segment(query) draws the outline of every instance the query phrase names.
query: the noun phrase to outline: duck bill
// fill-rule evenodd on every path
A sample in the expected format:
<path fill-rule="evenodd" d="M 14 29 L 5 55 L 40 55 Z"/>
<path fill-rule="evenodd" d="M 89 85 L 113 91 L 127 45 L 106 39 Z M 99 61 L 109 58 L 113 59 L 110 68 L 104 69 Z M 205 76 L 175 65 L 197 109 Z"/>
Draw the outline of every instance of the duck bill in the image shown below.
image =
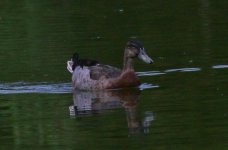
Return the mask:
<path fill-rule="evenodd" d="M 138 55 L 138 58 L 148 64 L 152 64 L 153 62 L 153 61 L 146 53 L 144 49 L 142 49 Z"/>

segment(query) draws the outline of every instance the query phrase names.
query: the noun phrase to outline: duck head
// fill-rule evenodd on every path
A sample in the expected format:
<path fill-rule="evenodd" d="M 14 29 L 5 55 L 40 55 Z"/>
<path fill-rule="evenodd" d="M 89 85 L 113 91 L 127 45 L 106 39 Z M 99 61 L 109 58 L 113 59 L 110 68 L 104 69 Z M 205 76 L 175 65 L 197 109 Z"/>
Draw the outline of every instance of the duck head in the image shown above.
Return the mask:
<path fill-rule="evenodd" d="M 128 56 L 125 57 L 132 58 L 138 58 L 146 63 L 151 64 L 153 63 L 153 60 L 149 57 L 145 51 L 143 44 L 139 41 L 135 40 L 131 40 L 129 41 L 128 41 L 126 45 L 125 51 L 126 53 L 124 54 Z"/>

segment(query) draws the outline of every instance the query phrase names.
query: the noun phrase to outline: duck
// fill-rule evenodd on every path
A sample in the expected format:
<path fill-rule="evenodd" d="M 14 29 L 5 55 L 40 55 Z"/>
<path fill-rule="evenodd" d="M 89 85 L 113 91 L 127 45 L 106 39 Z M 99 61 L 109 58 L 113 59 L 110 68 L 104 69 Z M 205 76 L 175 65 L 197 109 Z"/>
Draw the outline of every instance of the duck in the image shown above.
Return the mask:
<path fill-rule="evenodd" d="M 140 85 L 141 84 L 139 79 L 134 69 L 133 64 L 134 59 L 137 58 L 148 64 L 152 64 L 154 62 L 153 61 L 147 54 L 142 43 L 142 42 L 139 41 L 134 39 L 132 39 L 127 42 L 124 50 L 123 67 L 122 69 L 109 65 L 102 64 L 97 61 L 88 59 L 84 59 L 81 62 L 79 58 L 78 60 L 78 55 L 79 54 L 75 53 L 71 60 L 67 61 L 67 68 L 70 73 L 72 73 L 72 85 L 74 89 L 87 90 L 95 90 L 116 89 L 123 88 L 136 87 Z"/>

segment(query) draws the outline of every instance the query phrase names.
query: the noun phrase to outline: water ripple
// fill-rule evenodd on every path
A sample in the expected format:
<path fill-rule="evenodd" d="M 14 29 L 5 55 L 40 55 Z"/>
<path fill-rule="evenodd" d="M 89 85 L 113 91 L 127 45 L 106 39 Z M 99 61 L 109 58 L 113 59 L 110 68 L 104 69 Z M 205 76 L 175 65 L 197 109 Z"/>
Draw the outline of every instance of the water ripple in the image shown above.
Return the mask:
<path fill-rule="evenodd" d="M 72 93 L 72 84 L 70 83 L 55 83 L 39 82 L 35 83 L 23 82 L 17 82 L 13 83 L 4 83 L 0 84 L 0 94 L 21 94 L 36 93 L 57 94 Z M 158 88 L 159 86 L 157 85 L 145 83 L 144 83 L 139 86 L 140 91 L 141 90 L 149 89 L 154 88 Z"/>
<path fill-rule="evenodd" d="M 151 71 L 141 72 L 137 72 L 137 75 L 140 76 L 156 76 L 163 75 L 168 73 L 177 72 L 195 72 L 202 71 L 202 68 L 196 67 L 192 67 L 194 68 L 181 68 L 169 69 L 162 71 Z M 228 65 L 215 65 L 210 68 L 217 69 L 221 69 L 228 68 Z"/>
<path fill-rule="evenodd" d="M 137 72 L 137 76 L 156 76 L 165 74 L 165 73 L 158 71 L 148 71 L 146 72 Z"/>
<path fill-rule="evenodd" d="M 159 86 L 160 85 L 148 84 L 149 83 L 144 83 L 140 85 L 139 88 L 141 90 L 149 89 L 154 88 L 158 88 Z"/>
<path fill-rule="evenodd" d="M 0 84 L 0 94 L 19 94 L 28 93 L 46 93 L 55 94 L 70 93 L 72 92 L 72 88 L 71 83 L 54 83 L 40 82 L 36 83 L 20 82 L 17 82 L 13 83 L 6 83 Z"/>
<path fill-rule="evenodd" d="M 70 83 L 56 83 L 40 82 L 36 82 L 32 83 L 28 82 L 17 82 L 13 83 L 0 83 L 0 94 L 17 94 L 22 93 L 20 94 L 27 93 L 42 93 L 57 94 L 68 93 L 72 93 L 72 84 Z M 137 75 L 140 76 L 158 76 L 163 75 L 168 73 L 177 72 L 195 72 L 200 71 L 203 69 L 196 67 L 194 68 L 185 68 L 169 69 L 162 71 L 153 71 L 141 72 L 137 72 Z M 140 91 L 141 90 L 142 90 L 154 88 L 158 88 L 160 86 L 147 83 L 144 83 L 139 86 Z M 228 68 L 228 65 L 215 65 L 210 67 L 213 69 L 219 69 Z"/>
<path fill-rule="evenodd" d="M 219 69 L 228 68 L 228 65 L 216 65 L 211 67 L 214 69 Z"/>
<path fill-rule="evenodd" d="M 180 68 L 176 69 L 170 69 L 163 71 L 167 73 L 172 72 L 192 72 L 201 71 L 201 68 Z"/>
<path fill-rule="evenodd" d="M 194 72 L 203 70 L 200 68 L 178 68 L 176 69 L 169 69 L 162 71 L 153 71 L 141 72 L 137 72 L 137 75 L 140 76 L 157 76 L 162 75 L 173 72 Z"/>

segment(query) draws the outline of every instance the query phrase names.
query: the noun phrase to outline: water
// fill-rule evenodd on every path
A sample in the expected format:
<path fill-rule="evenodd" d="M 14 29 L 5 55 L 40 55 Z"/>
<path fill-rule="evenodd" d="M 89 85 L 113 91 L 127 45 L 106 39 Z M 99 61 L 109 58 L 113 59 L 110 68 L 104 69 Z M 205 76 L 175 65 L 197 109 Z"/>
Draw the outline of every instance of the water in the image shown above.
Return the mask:
<path fill-rule="evenodd" d="M 228 83 L 227 22 L 227 1 L 223 0 L 214 1 L 206 0 L 201 0 L 194 2 L 177 1 L 173 2 L 153 1 L 103 1 L 51 1 L 22 1 L 14 2 L 4 1 L 0 2 L 0 69 L 0 149 L 150 149 L 201 149 L 219 149 L 224 150 L 228 149 L 228 115 L 227 88 Z M 121 67 L 124 45 L 130 37 L 136 37 L 144 43 L 146 51 L 156 62 L 151 66 L 135 60 L 135 69 L 142 83 L 138 88 L 112 90 L 99 92 L 73 91 L 70 83 L 71 75 L 66 69 L 66 62 L 76 50 L 81 56 L 95 59 L 105 64 Z"/>

